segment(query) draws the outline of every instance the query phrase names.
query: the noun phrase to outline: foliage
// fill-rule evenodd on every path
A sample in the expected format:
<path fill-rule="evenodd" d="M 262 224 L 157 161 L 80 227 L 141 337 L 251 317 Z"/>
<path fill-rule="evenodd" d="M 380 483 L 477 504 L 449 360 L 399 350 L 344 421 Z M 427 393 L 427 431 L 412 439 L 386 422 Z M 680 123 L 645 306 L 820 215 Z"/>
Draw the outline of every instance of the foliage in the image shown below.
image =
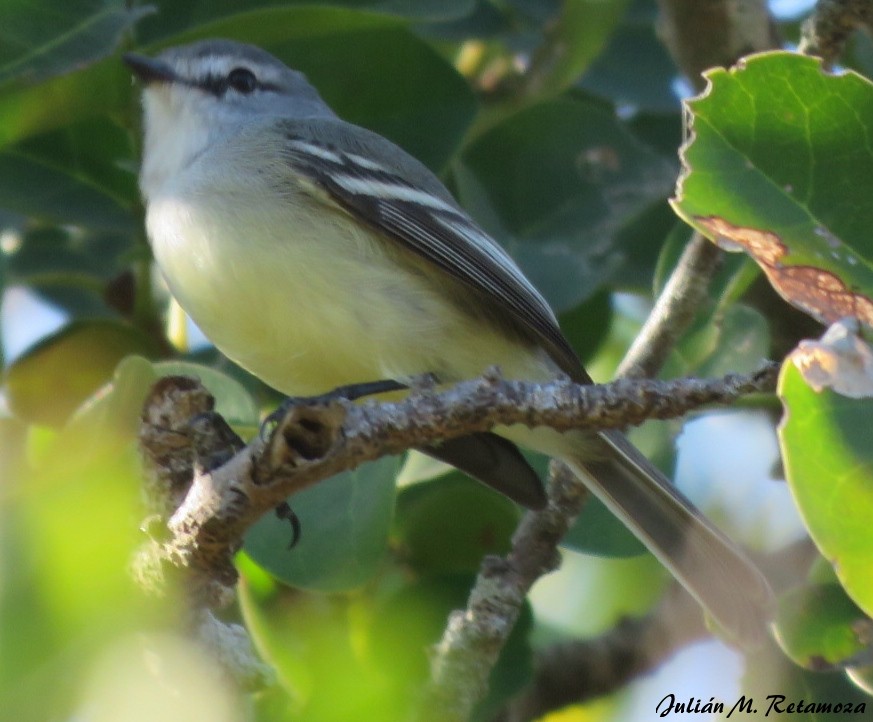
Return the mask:
<path fill-rule="evenodd" d="M 148 5 L 111 0 L 6 0 L 0 7 L 0 274 L 6 327 L 13 326 L 12 294 L 24 288 L 66 315 L 61 329 L 42 335 L 24 353 L 4 351 L 0 518 L 0 717 L 21 722 L 49 719 L 136 719 L 144 704 L 150 718 L 298 720 L 395 719 L 428 677 L 426 648 L 437 640 L 450 610 L 463 607 L 481 556 L 505 551 L 520 512 L 501 496 L 417 457 L 381 460 L 319 485 L 290 501 L 304 526 L 300 548 L 287 550 L 287 527 L 268 517 L 252 529 L 238 563 L 243 575 L 237 614 L 277 673 L 278 685 L 251 698 L 216 681 L 209 658 L 179 635 L 181 599 L 144 597 L 127 570 L 142 535 L 136 432 L 142 399 L 156 377 L 181 370 L 200 376 L 219 399 L 219 409 L 241 434 L 251 436 L 278 399 L 274 392 L 209 349 L 190 350 L 149 256 L 136 180 L 139 145 L 139 96 L 118 56 L 130 48 L 146 53 L 203 37 L 228 37 L 261 45 L 306 74 L 340 116 L 390 137 L 439 173 L 470 213 L 506 247 L 558 312 L 567 335 L 598 378 L 607 378 L 640 322 L 609 301 L 616 290 L 651 300 L 687 242 L 690 230 L 670 209 L 703 233 L 754 258 L 730 255 L 667 366 L 671 375 L 744 371 L 754 367 L 791 316 L 787 305 L 761 293 L 764 276 L 784 298 L 821 323 L 852 315 L 873 326 L 872 196 L 873 87 L 863 74 L 864 45 L 848 56 L 860 72 L 825 73 L 816 60 L 785 52 L 753 56 L 734 69 L 711 71 L 707 92 L 687 105 L 692 136 L 678 157 L 683 110 L 672 90 L 678 73 L 654 34 L 655 0 L 341 0 L 314 2 L 255 0 L 158 0 Z M 871 588 L 869 400 L 812 387 L 796 366 L 786 363 L 779 393 L 787 411 L 780 438 L 790 487 L 807 528 L 824 557 L 809 575 L 803 568 L 781 601 L 776 647 L 750 662 L 747 689 L 771 695 L 781 679 L 824 700 L 860 699 L 869 671 Z M 641 613 L 654 604 L 662 577 L 654 561 L 624 566 L 611 558 L 640 555 L 641 546 L 599 505 L 591 502 L 566 540 L 566 548 L 611 559 L 584 562 L 596 571 L 560 578 L 576 612 L 562 615 L 539 600 L 523 617 L 492 676 L 492 689 L 478 716 L 485 719 L 531 679 L 533 647 L 611 628 L 624 613 Z M 637 438 L 651 456 L 669 468 L 677 428 L 663 425 Z M 163 660 L 164 678 L 143 667 L 144 650 Z M 174 703 L 168 682 L 184 686 L 192 707 Z"/>

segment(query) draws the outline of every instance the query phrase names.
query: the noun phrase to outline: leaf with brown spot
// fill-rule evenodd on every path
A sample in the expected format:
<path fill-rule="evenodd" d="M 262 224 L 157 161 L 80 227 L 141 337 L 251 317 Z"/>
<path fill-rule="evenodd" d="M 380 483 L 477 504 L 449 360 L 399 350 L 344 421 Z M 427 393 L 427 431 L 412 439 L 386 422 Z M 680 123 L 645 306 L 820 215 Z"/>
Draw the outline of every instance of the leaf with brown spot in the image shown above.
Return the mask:
<path fill-rule="evenodd" d="M 849 290 L 838 275 L 813 266 L 797 266 L 787 265 L 781 261 L 788 254 L 788 249 L 775 233 L 732 225 L 721 217 L 695 218 L 714 242 L 726 250 L 735 250 L 736 245 L 747 252 L 760 266 L 777 292 L 788 302 L 825 324 L 832 324 L 845 317 L 854 317 L 873 327 L 873 302 L 869 297 Z"/>
<path fill-rule="evenodd" d="M 823 72 L 819 60 L 782 51 L 755 55 L 730 70 L 716 69 L 706 74 L 710 84 L 704 93 L 688 102 L 691 136 L 682 150 L 684 169 L 672 204 L 678 215 L 727 250 L 744 250 L 757 261 L 776 290 L 791 303 L 821 322 L 830 324 L 848 315 L 873 327 L 873 199 L 873 83 L 851 71 L 836 75 Z"/>

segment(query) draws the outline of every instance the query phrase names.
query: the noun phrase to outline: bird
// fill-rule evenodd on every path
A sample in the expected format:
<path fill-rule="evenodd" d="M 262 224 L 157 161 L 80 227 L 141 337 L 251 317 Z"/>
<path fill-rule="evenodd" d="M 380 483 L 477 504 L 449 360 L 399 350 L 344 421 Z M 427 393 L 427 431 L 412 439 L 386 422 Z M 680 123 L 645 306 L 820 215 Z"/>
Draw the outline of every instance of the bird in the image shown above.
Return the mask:
<path fill-rule="evenodd" d="M 434 173 L 388 138 L 339 118 L 304 76 L 261 48 L 229 40 L 206 40 L 165 50 L 155 57 L 126 52 L 123 59 L 143 85 L 143 147 L 139 183 L 146 210 L 146 229 L 154 258 L 176 300 L 221 352 L 275 389 L 292 396 L 314 396 L 375 378 L 405 382 L 428 375 L 446 384 L 476 377 L 496 365 L 505 378 L 543 382 L 565 375 L 579 384 L 593 383 L 562 331 L 552 309 L 506 251 L 469 216 Z M 582 432 L 513 425 L 427 447 L 423 450 L 468 472 L 529 508 L 542 508 L 547 500 L 541 483 L 518 450 L 519 445 L 561 460 L 643 543 L 704 608 L 731 641 L 741 646 L 756 646 L 765 638 L 772 616 L 773 594 L 765 577 L 746 555 L 708 520 L 618 431 Z"/>

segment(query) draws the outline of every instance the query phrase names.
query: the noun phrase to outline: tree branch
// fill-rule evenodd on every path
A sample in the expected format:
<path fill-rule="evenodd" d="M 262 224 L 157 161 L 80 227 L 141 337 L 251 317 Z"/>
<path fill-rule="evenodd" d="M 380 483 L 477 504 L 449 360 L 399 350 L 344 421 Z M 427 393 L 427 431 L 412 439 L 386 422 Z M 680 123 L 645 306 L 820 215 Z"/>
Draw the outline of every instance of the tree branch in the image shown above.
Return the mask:
<path fill-rule="evenodd" d="M 819 0 L 814 13 L 803 25 L 801 41 L 798 48 L 801 53 L 820 56 L 824 61 L 829 68 L 841 55 L 846 41 L 856 29 L 865 29 L 869 32 L 873 32 L 873 5 L 867 0 Z"/>
<path fill-rule="evenodd" d="M 148 405 L 141 441 L 156 478 L 165 479 L 164 488 L 177 489 L 180 468 L 187 462 L 193 465 L 194 479 L 184 499 L 170 519 L 169 527 L 175 538 L 175 553 L 193 559 L 222 578 L 232 577 L 230 559 L 248 526 L 289 496 L 328 477 L 374 459 L 437 441 L 510 424 L 545 425 L 559 430 L 612 428 L 636 425 L 650 418 L 675 418 L 703 405 L 730 403 L 746 393 L 773 390 L 777 366 L 769 364 L 750 376 L 731 375 L 718 380 L 619 381 L 604 385 L 581 386 L 565 380 L 544 384 L 504 380 L 495 372 L 444 390 L 413 390 L 405 399 L 392 403 L 302 400 L 291 406 L 268 439 L 258 438 L 227 460 L 240 443 L 213 413 L 200 411 L 186 426 L 175 426 L 168 432 L 177 453 L 167 453 L 167 415 L 150 413 L 164 405 L 168 396 L 178 400 L 190 393 L 200 400 L 204 391 L 185 378 L 176 386 L 172 378 L 161 381 Z"/>
<path fill-rule="evenodd" d="M 769 364 L 750 376 L 731 375 L 722 379 L 663 381 L 620 381 L 601 386 L 580 386 L 564 380 L 546 384 L 506 381 L 495 372 L 446 389 L 415 389 L 399 402 L 355 404 L 344 400 L 300 400 L 290 406 L 267 437 L 258 437 L 245 447 L 214 409 L 214 400 L 197 381 L 183 377 L 166 377 L 155 385 L 144 407 L 140 438 L 154 508 L 168 521 L 169 539 L 155 539 L 138 564 L 139 578 L 160 586 L 166 565 L 182 569 L 193 618 L 202 619 L 203 610 L 220 609 L 232 599 L 237 574 L 231 561 L 250 525 L 295 492 L 361 463 L 431 442 L 509 424 L 547 425 L 557 429 L 600 429 L 637 424 L 649 418 L 675 418 L 703 405 L 731 403 L 744 394 L 773 391 L 778 366 Z M 505 584 L 507 574 L 514 578 L 502 594 L 516 614 L 528 586 L 555 563 L 557 544 L 581 506 L 585 491 L 570 476 L 556 475 L 548 510 L 525 517 L 515 536 L 514 550 L 505 561 L 489 561 L 494 586 L 481 596 L 482 606 L 494 609 L 491 593 Z M 489 621 L 482 612 L 475 615 L 486 626 L 495 620 L 502 629 L 496 654 L 510 628 L 511 613 L 504 609 Z M 490 668 L 485 665 L 468 682 L 467 688 L 481 690 Z M 237 651 L 221 657 L 241 656 Z"/>
<path fill-rule="evenodd" d="M 780 41 L 775 24 L 769 13 L 766 0 L 666 0 L 658 0 L 660 15 L 657 29 L 661 40 L 667 48 L 677 66 L 687 77 L 697 90 L 702 90 L 705 84 L 702 72 L 713 67 L 729 67 L 741 57 L 750 53 L 780 47 Z"/>

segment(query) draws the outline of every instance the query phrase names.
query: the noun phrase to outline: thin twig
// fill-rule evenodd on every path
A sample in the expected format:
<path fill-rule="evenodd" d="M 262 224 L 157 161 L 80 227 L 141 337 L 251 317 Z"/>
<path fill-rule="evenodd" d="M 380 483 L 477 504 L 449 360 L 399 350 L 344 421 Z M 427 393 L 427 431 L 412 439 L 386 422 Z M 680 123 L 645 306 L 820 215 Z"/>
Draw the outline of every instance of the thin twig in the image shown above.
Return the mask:
<path fill-rule="evenodd" d="M 627 352 L 617 371 L 617 378 L 650 378 L 657 375 L 674 347 L 703 307 L 711 280 L 722 262 L 723 252 L 714 244 L 695 231 L 644 325 Z"/>

